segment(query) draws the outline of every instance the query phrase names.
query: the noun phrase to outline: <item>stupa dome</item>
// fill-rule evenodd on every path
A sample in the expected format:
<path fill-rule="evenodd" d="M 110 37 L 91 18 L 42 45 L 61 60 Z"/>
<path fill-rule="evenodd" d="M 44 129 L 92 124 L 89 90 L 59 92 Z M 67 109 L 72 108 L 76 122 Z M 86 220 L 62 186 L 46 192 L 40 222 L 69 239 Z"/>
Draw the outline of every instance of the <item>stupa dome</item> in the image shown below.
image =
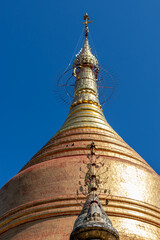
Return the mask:
<path fill-rule="evenodd" d="M 99 195 L 99 198 L 104 209 L 111 220 L 114 228 L 119 232 L 120 240 L 158 240 L 160 236 L 160 177 L 137 152 L 136 152 L 115 132 L 106 120 L 99 102 L 96 81 L 96 72 L 88 64 L 78 68 L 76 64 L 81 64 L 81 59 L 75 61 L 76 73 L 74 98 L 67 118 L 60 130 L 56 133 L 40 151 L 34 155 L 32 159 L 22 168 L 20 172 L 4 185 L 0 191 L 0 240 L 31 240 L 35 239 L 42 240 L 68 240 L 73 228 L 73 225 L 78 215 L 81 211 L 81 207 L 75 198 L 75 194 L 79 177 L 79 169 L 87 157 L 89 151 L 88 146 L 93 139 L 96 146 L 96 152 L 103 160 L 104 164 L 108 171 L 105 177 L 108 180 L 104 183 L 107 193 Z M 84 196 L 80 193 L 78 200 L 85 200 Z M 97 66 L 97 60 L 92 56 L 93 63 Z M 110 201 L 106 206 L 106 199 Z"/>

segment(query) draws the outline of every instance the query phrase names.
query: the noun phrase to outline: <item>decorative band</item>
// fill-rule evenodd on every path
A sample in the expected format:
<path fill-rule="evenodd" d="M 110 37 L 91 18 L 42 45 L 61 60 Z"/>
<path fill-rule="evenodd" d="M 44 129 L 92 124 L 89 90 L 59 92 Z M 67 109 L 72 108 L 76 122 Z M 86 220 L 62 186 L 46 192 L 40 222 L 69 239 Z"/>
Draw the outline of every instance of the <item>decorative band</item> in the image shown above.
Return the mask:
<path fill-rule="evenodd" d="M 67 198 L 47 199 L 31 202 L 20 206 L 16 208 L 11 210 L 2 216 L 0 220 L 0 234 L 12 228 L 25 223 L 39 219 L 44 219 L 50 217 L 59 217 L 74 216 L 79 214 L 81 210 L 80 204 L 76 201 L 74 197 L 69 197 Z M 112 216 L 137 220 L 143 222 L 153 225 L 160 228 L 160 209 L 148 204 L 141 202 L 135 200 L 122 198 L 114 196 L 109 198 L 109 204 L 106 211 L 109 216 Z M 105 205 L 106 198 L 100 197 L 103 206 L 106 208 L 106 203 Z M 85 200 L 84 196 L 77 199 L 80 200 Z"/>
<path fill-rule="evenodd" d="M 72 104 L 70 108 L 71 109 L 76 106 L 80 104 L 85 103 L 93 104 L 100 108 L 100 109 L 103 107 L 96 102 L 91 101 L 93 100 L 79 100 L 81 101 L 77 101 L 77 102 Z"/>

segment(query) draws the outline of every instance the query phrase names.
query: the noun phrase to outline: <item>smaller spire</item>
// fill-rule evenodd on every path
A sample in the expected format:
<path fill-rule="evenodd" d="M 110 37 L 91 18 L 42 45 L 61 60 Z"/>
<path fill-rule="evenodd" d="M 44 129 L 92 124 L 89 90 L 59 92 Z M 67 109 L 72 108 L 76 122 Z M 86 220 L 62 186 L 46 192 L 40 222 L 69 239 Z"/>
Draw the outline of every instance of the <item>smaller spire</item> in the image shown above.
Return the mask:
<path fill-rule="evenodd" d="M 93 194 L 89 194 L 87 198 L 83 208 L 80 214 L 76 220 L 74 225 L 73 230 L 70 236 L 70 240 L 92 240 L 94 239 L 99 240 L 119 240 L 119 235 L 116 229 L 113 228 L 112 223 L 103 209 L 102 205 L 101 204 L 97 195 L 93 197 Z"/>
<path fill-rule="evenodd" d="M 86 201 L 82 210 L 80 214 L 76 220 L 74 225 L 73 230 L 70 236 L 70 240 L 94 240 L 92 239 L 101 240 L 119 240 L 119 235 L 117 231 L 112 225 L 112 223 L 103 209 L 103 208 L 98 197 L 97 191 L 99 183 L 99 179 L 97 178 L 96 171 L 95 150 L 95 146 L 94 142 L 91 142 L 90 149 L 91 149 L 90 156 L 89 171 L 88 170 L 85 176 L 85 182 L 88 187 L 88 195 Z"/>

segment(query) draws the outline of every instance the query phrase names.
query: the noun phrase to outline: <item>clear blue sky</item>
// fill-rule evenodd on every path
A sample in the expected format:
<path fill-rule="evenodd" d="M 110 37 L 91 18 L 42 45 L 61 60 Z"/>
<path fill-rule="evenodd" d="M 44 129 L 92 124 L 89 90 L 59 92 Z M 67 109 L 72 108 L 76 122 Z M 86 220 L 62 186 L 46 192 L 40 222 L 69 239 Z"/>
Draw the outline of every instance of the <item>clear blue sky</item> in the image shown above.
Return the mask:
<path fill-rule="evenodd" d="M 160 174 L 160 90 L 160 0 L 154 0 L 114 0 L 110 1 L 102 0 L 75 1 L 68 0 L 64 1 L 42 0 L 6 0 L 0 2 L 0 77 L 1 83 L 0 106 L 1 112 L 0 121 L 0 187 L 17 173 L 24 165 L 52 136 L 61 126 L 65 120 L 70 107 L 58 102 L 54 92 L 58 77 L 64 70 L 69 63 L 82 30 L 82 20 L 83 13 L 88 12 L 91 18 L 96 21 L 89 26 L 99 59 L 103 66 L 110 67 L 118 77 L 120 88 L 110 102 L 104 106 L 104 113 L 108 121 L 121 137 L 132 147 Z"/>

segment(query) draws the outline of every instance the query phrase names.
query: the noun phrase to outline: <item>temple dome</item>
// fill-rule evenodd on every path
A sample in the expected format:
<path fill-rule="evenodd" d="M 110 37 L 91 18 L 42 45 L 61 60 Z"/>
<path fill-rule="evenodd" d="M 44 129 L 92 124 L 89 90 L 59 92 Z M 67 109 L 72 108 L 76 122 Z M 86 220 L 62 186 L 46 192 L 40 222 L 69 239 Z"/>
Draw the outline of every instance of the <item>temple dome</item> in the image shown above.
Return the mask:
<path fill-rule="evenodd" d="M 75 194 L 80 176 L 79 175 L 79 169 L 82 165 L 84 160 L 89 152 L 88 145 L 93 139 L 96 145 L 96 152 L 103 160 L 104 164 L 108 171 L 105 176 L 106 180 L 104 184 L 107 190 L 107 194 L 101 194 L 99 198 L 105 211 L 106 211 L 113 224 L 114 228 L 118 230 L 121 240 L 148 240 L 153 239 L 158 240 L 160 235 L 160 176 L 149 166 L 147 162 L 126 143 L 112 128 L 107 121 L 104 115 L 98 99 L 98 92 L 96 84 L 96 72 L 87 64 L 79 68 L 77 65 L 82 63 L 77 59 L 73 67 L 76 67 L 76 73 L 74 97 L 68 116 L 62 127 L 48 142 L 22 169 L 19 173 L 4 185 L 0 191 L 0 240 L 41 239 L 68 240 L 77 215 L 81 212 L 81 207 L 75 198 Z M 84 200 L 84 195 L 79 195 L 78 201 Z M 92 57 L 94 64 L 97 64 L 96 60 Z M 106 199 L 110 201 L 107 207 L 106 203 Z"/>

